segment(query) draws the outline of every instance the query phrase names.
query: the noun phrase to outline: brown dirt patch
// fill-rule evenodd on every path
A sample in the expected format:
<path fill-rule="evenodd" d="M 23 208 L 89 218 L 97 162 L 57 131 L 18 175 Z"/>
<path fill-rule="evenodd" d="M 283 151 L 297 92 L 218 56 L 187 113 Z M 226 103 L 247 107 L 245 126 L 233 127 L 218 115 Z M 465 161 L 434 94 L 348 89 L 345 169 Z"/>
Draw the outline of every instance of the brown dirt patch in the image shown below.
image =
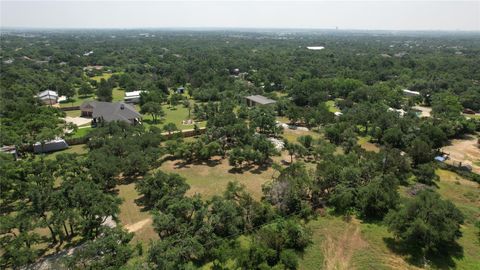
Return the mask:
<path fill-rule="evenodd" d="M 142 220 L 133 224 L 128 225 L 124 226 L 125 229 L 130 232 L 134 232 L 138 231 L 148 224 L 151 224 L 152 220 L 151 218 L 147 218 L 147 219 Z"/>
<path fill-rule="evenodd" d="M 470 136 L 465 139 L 455 139 L 451 141 L 451 145 L 443 147 L 442 151 L 449 154 L 450 159 L 446 162 L 453 162 L 457 163 L 462 162 L 462 164 L 468 164 L 472 166 L 472 171 L 480 174 L 480 148 L 478 145 L 477 140 L 478 140 L 476 136 Z"/>
<path fill-rule="evenodd" d="M 430 117 L 431 115 L 432 108 L 431 107 L 419 106 L 415 106 L 411 108 L 421 111 L 419 112 L 421 112 L 421 117 Z"/>

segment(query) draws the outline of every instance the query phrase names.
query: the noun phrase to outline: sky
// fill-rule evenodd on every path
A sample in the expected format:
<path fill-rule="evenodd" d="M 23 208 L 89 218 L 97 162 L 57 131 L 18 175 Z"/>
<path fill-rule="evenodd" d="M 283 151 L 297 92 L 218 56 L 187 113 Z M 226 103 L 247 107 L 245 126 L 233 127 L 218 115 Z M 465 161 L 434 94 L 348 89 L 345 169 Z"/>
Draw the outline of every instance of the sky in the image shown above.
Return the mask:
<path fill-rule="evenodd" d="M 123 1 L 113 0 L 101 1 L 81 0 L 45 1 L 37 0 L 25 1 L 21 0 L 11 1 L 0 0 L 0 27 L 45 28 L 212 28 L 292 28 L 378 30 L 445 30 L 480 31 L 480 0 L 472 1 L 400 1 L 396 0 L 368 1 L 353 0 L 349 1 L 290 1 L 266 0 L 235 1 L 231 0 L 215 1 L 194 0 L 190 1 Z"/>

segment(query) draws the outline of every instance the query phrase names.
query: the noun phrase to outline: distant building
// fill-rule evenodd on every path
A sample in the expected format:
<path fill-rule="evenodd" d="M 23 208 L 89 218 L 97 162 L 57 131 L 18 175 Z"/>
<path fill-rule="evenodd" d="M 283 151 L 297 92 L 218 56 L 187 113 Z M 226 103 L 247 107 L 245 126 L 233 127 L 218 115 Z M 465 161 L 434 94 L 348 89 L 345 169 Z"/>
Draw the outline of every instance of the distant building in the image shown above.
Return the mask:
<path fill-rule="evenodd" d="M 56 92 L 52 90 L 47 90 L 40 92 L 37 96 L 43 104 L 48 105 L 52 105 L 58 103 L 59 96 L 58 96 L 57 92 Z"/>
<path fill-rule="evenodd" d="M 127 103 L 131 103 L 135 104 L 140 102 L 140 94 L 145 91 L 140 90 L 138 91 L 127 92 L 125 93 L 124 102 Z"/>
<path fill-rule="evenodd" d="M 181 86 L 177 88 L 176 93 L 179 94 L 183 94 L 185 92 L 185 88 L 182 86 Z"/>
<path fill-rule="evenodd" d="M 247 105 L 251 107 L 252 106 L 261 106 L 275 104 L 276 102 L 277 101 L 273 100 L 261 95 L 252 95 L 250 96 L 246 96 Z"/>
<path fill-rule="evenodd" d="M 420 96 L 420 92 L 416 91 L 413 91 L 408 89 L 404 89 L 402 90 L 405 95 L 412 96 Z"/>
<path fill-rule="evenodd" d="M 92 126 L 102 122 L 123 121 L 132 124 L 136 124 L 141 123 L 141 114 L 136 111 L 132 105 L 121 102 L 112 103 L 108 102 L 92 101 L 87 101 L 80 106 L 81 114 L 84 117 L 92 117 Z"/>
<path fill-rule="evenodd" d="M 3 146 L 0 148 L 0 152 L 4 153 L 11 156 L 16 160 L 18 159 L 18 154 L 16 148 L 16 146 L 12 145 L 8 145 L 10 146 Z"/>
<path fill-rule="evenodd" d="M 33 146 L 34 153 L 44 153 L 62 150 L 68 148 L 69 146 L 64 139 L 56 139 L 54 140 L 48 141 L 43 143 L 39 142 L 35 143 Z"/>

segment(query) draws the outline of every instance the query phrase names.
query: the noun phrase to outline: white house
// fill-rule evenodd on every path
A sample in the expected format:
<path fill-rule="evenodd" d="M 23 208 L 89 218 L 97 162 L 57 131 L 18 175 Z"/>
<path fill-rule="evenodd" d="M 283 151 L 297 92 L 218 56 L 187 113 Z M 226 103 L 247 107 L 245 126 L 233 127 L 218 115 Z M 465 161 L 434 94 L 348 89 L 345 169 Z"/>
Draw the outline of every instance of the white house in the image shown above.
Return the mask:
<path fill-rule="evenodd" d="M 58 96 L 57 92 L 56 92 L 52 90 L 46 90 L 41 92 L 36 96 L 41 100 L 42 104 L 51 105 L 58 103 L 59 96 Z"/>

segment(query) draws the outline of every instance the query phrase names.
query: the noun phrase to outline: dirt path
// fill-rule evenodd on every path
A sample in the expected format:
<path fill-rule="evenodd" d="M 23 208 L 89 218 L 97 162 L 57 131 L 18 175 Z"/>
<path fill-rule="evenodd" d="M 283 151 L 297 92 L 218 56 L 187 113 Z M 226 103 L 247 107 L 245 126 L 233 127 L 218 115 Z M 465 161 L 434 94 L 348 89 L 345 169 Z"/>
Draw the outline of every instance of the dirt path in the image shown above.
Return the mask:
<path fill-rule="evenodd" d="M 326 239 L 323 246 L 323 251 L 325 259 L 324 262 L 324 269 L 333 270 L 354 269 L 354 265 L 351 265 L 351 259 L 355 251 L 364 247 L 368 245 L 361 237 L 360 227 L 355 224 L 349 224 L 345 229 L 341 235 L 326 235 Z"/>
<path fill-rule="evenodd" d="M 150 218 L 148 218 L 137 222 L 136 223 L 124 226 L 125 229 L 130 232 L 135 232 L 140 230 L 141 229 L 146 225 L 151 222 L 152 222 L 152 219 Z"/>

